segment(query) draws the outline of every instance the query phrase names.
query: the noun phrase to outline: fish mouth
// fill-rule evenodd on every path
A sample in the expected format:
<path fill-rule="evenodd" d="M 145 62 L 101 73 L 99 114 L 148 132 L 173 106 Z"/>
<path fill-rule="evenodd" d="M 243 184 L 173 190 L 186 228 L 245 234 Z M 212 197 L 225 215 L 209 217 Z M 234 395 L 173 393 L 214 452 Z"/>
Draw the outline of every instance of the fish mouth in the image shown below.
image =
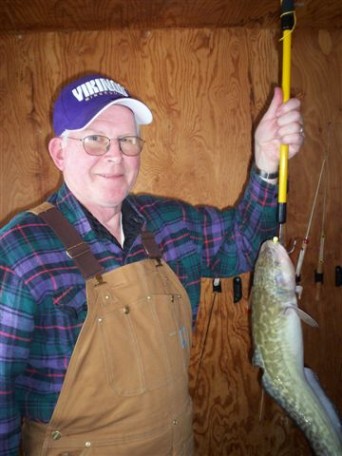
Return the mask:
<path fill-rule="evenodd" d="M 288 262 L 289 257 L 287 252 L 285 248 L 278 242 L 274 242 L 274 240 L 268 241 L 270 240 L 266 241 L 265 241 L 261 248 L 260 252 L 264 253 L 267 257 L 271 257 L 276 259 L 279 264 L 283 264 L 287 262 Z"/>
<path fill-rule="evenodd" d="M 264 266 L 270 273 L 279 288 L 291 289 L 295 287 L 295 271 L 294 266 L 286 250 L 279 242 L 275 242 L 272 240 L 268 240 L 263 243 L 260 250 L 260 255 L 262 263 Z"/>

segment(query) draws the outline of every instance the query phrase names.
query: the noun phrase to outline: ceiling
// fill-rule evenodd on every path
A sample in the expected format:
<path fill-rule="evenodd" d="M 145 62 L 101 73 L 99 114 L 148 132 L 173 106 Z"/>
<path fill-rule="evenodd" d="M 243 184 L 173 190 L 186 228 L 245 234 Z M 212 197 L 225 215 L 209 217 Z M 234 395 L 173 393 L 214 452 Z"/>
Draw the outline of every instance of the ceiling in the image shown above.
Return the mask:
<path fill-rule="evenodd" d="M 116 29 L 125 27 L 148 28 L 189 27 L 275 27 L 279 26 L 280 14 L 280 2 L 276 0 L 0 0 L 0 32 L 15 33 L 55 31 L 94 30 Z M 310 27 L 315 28 L 342 28 L 342 0 L 298 0 L 295 4 L 295 8 L 298 28 Z"/>

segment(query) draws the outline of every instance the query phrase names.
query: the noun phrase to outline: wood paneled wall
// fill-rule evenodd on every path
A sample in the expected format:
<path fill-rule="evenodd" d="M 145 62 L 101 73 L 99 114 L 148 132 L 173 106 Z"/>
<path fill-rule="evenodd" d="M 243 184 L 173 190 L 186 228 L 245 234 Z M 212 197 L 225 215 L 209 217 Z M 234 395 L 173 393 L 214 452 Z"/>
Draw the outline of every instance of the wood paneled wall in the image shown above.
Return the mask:
<path fill-rule="evenodd" d="M 207 203 L 221 207 L 234 204 L 244 184 L 251 156 L 252 130 L 270 96 L 272 86 L 278 83 L 280 44 L 276 30 L 246 29 L 203 29 L 132 30 L 91 32 L 38 33 L 0 36 L 0 123 L 0 218 L 4 224 L 16 211 L 36 204 L 59 184 L 60 178 L 48 155 L 47 142 L 51 136 L 50 107 L 57 87 L 67 79 L 85 71 L 101 71 L 115 78 L 148 104 L 154 112 L 154 123 L 143 131 L 147 144 L 136 190 L 182 198 L 193 203 Z M 322 213 L 322 193 L 319 197 L 303 271 L 304 292 L 300 305 L 319 322 L 319 330 L 304 328 L 306 362 L 319 374 L 322 385 L 341 410 L 341 321 L 342 289 L 334 286 L 334 268 L 342 263 L 341 197 L 342 143 L 341 128 L 342 120 L 341 107 L 342 31 L 308 30 L 297 31 L 293 40 L 293 92 L 302 99 L 306 128 L 306 141 L 301 154 L 290 162 L 290 176 L 287 230 L 288 240 L 304 237 L 323 155 L 328 153 L 325 280 L 319 301 L 315 300 L 314 270 L 316 266 Z M 190 378 L 195 410 L 194 424 L 197 452 L 199 456 L 242 455 L 311 455 L 306 440 L 274 402 L 267 397 L 262 398 L 258 370 L 252 367 L 248 308 L 249 274 L 242 276 L 243 299 L 235 305 L 232 299 L 232 279 L 223 279 L 221 294 L 213 294 L 211 281 L 203 279 L 202 305 L 195 334 Z"/>

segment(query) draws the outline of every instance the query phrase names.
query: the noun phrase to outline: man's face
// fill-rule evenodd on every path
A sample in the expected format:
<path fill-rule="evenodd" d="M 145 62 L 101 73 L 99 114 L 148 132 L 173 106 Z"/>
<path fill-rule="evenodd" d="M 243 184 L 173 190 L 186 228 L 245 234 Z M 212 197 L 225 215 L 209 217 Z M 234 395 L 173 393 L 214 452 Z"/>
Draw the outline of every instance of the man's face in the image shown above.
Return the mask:
<path fill-rule="evenodd" d="M 121 204 L 134 185 L 140 168 L 140 156 L 126 156 L 120 151 L 119 143 L 114 139 L 121 136 L 132 136 L 137 135 L 136 127 L 133 113 L 126 106 L 112 105 L 102 113 L 83 131 L 75 131 L 68 134 L 74 138 L 83 138 L 87 136 L 96 134 L 106 136 L 112 139 L 109 150 L 103 156 L 94 156 L 87 154 L 83 147 L 82 142 L 66 138 L 62 140 L 62 146 L 57 161 L 50 147 L 50 152 L 57 166 L 62 172 L 67 186 L 80 202 L 93 213 L 110 208 L 121 209 Z"/>

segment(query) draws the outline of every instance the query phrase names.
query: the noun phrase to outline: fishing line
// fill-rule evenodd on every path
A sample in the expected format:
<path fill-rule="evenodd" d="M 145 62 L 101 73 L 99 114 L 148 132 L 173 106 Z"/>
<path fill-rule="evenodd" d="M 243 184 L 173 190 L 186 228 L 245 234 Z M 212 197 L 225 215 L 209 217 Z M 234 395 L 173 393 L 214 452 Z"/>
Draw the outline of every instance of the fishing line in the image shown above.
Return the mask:
<path fill-rule="evenodd" d="M 261 389 L 261 394 L 259 406 L 259 413 L 258 417 L 260 423 L 261 422 L 263 417 L 264 411 L 264 389 Z"/>
<path fill-rule="evenodd" d="M 301 272 L 305 255 L 309 241 L 309 236 L 311 228 L 317 200 L 326 160 L 326 156 L 325 156 L 322 163 L 318 181 L 312 206 L 307 227 L 306 233 L 303 239 L 301 249 L 297 261 L 295 274 L 296 280 L 296 292 L 300 300 L 303 288 L 300 284 L 301 278 Z"/>
<path fill-rule="evenodd" d="M 202 364 L 202 362 L 204 357 L 204 353 L 207 341 L 209 330 L 211 323 L 214 306 L 216 299 L 217 295 L 217 291 L 214 291 L 213 296 L 209 310 L 208 321 L 207 319 L 207 324 L 204 330 L 204 333 L 201 340 L 201 349 L 196 373 L 196 377 L 194 383 L 194 389 L 197 390 L 199 375 Z M 214 283 L 213 281 L 214 286 L 218 286 Z"/>
<path fill-rule="evenodd" d="M 323 199 L 322 218 L 321 231 L 319 248 L 318 257 L 317 268 L 315 272 L 316 291 L 315 298 L 316 302 L 320 300 L 321 286 L 322 288 L 324 278 L 323 273 L 324 256 L 325 234 L 325 229 L 326 207 L 327 185 L 327 178 L 325 178 L 324 183 L 324 194 Z"/>
<path fill-rule="evenodd" d="M 323 268 L 324 262 L 324 251 L 326 235 L 325 234 L 326 207 L 326 204 L 329 179 L 329 168 L 328 163 L 325 174 L 324 185 L 323 203 L 322 212 L 322 219 L 321 226 L 320 241 L 318 255 L 317 267 L 315 273 L 316 292 L 315 296 L 315 300 L 318 301 L 320 300 L 321 292 L 322 284 L 323 286 L 324 276 Z M 326 158 L 328 158 L 330 154 L 331 138 L 331 128 L 332 124 L 329 122 L 328 131 L 327 150 L 326 154 Z"/>
<path fill-rule="evenodd" d="M 328 159 L 330 154 L 331 140 L 331 132 L 332 122 L 328 122 L 328 127 L 325 153 L 323 160 L 315 193 L 307 228 L 305 236 L 303 239 L 301 249 L 297 260 L 295 276 L 296 280 L 296 292 L 300 300 L 303 291 L 303 287 L 301 284 L 301 272 L 303 265 L 305 255 L 308 245 L 310 232 L 317 201 L 322 179 L 324 174 L 324 185 L 323 202 L 322 217 L 319 249 L 318 256 L 317 268 L 315 272 L 316 294 L 315 300 L 319 300 L 320 296 L 320 289 L 323 283 L 323 269 L 324 257 L 325 237 L 326 201 L 327 197 L 329 176 Z"/>

